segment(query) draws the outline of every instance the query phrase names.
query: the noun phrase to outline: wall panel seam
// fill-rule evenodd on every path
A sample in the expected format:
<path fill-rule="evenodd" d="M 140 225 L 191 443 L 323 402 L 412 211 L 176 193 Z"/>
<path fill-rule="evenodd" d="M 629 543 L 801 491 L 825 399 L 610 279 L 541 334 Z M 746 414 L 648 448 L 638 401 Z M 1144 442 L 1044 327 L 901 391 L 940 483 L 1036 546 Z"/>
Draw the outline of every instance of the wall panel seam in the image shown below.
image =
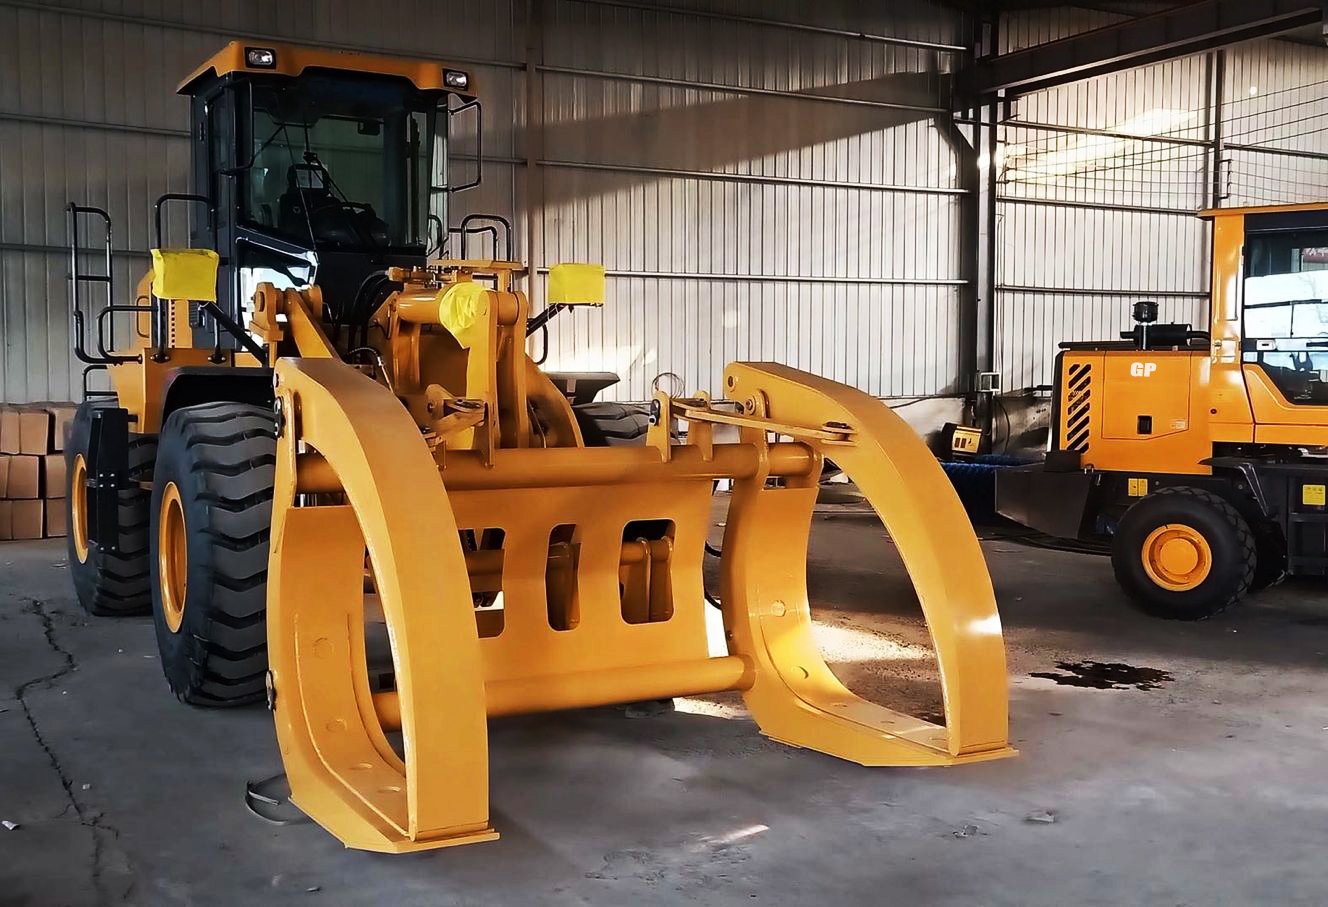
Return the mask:
<path fill-rule="evenodd" d="M 744 95 L 759 95 L 820 102 L 833 104 L 949 115 L 948 107 L 899 103 L 856 98 L 814 94 L 803 91 L 793 91 L 655 76 L 648 75 L 560 66 L 542 65 L 534 68 L 541 72 L 598 79 L 670 86 Z M 818 87 L 820 89 L 836 87 L 832 84 Z"/>
<path fill-rule="evenodd" d="M 1128 289 L 1114 288 L 1110 289 L 1013 285 L 1001 285 L 995 286 L 996 292 L 1011 293 L 1023 293 L 1043 295 L 1115 296 L 1127 296 L 1142 297 L 1151 296 L 1171 298 L 1200 298 L 1207 299 L 1211 294 L 1207 291 Z"/>
<path fill-rule="evenodd" d="M 642 174 L 771 185 L 783 185 L 914 194 L 963 196 L 972 194 L 971 190 L 953 187 L 847 182 L 766 175 L 642 166 L 612 163 L 546 159 L 535 162 L 540 166 L 558 168 Z"/>
<path fill-rule="evenodd" d="M 771 283 L 848 284 L 919 286 L 965 286 L 969 284 L 968 280 L 957 278 L 868 277 L 850 276 L 770 274 L 705 272 L 627 270 L 618 269 L 605 269 L 606 277 L 623 278 L 711 281 L 737 281 Z M 547 274 L 549 269 L 543 266 L 535 271 L 540 274 Z"/>

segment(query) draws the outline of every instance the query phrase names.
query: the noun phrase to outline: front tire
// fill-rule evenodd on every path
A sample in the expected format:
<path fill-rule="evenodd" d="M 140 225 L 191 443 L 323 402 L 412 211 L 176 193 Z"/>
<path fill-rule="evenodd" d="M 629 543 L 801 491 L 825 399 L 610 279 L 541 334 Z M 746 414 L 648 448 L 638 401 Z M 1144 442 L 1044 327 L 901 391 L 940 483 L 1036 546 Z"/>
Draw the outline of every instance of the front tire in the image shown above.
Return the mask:
<path fill-rule="evenodd" d="M 185 407 L 170 414 L 160 432 L 152 495 L 150 531 L 153 617 L 162 667 L 172 692 L 182 701 L 196 706 L 227 707 L 263 700 L 267 662 L 266 622 L 266 581 L 276 447 L 275 418 L 271 410 L 247 404 L 224 402 Z"/>
<path fill-rule="evenodd" d="M 66 490 L 66 516 L 68 564 L 78 601 L 87 613 L 94 616 L 124 616 L 146 614 L 151 607 L 148 531 L 150 494 L 138 484 L 151 476 L 157 443 L 152 436 L 130 434 L 128 445 L 128 485 L 116 491 L 118 502 L 116 552 L 90 541 L 87 479 L 90 456 L 89 450 L 92 415 L 96 408 L 113 408 L 115 403 L 84 403 L 77 408 L 65 446 L 66 471 L 68 486 Z"/>
<path fill-rule="evenodd" d="M 1117 580 L 1134 604 L 1150 615 L 1166 619 L 1201 620 L 1221 612 L 1244 596 L 1254 580 L 1256 563 L 1256 541 L 1248 523 L 1229 502 L 1217 495 L 1198 488 L 1179 486 L 1160 489 L 1136 502 L 1122 518 L 1112 543 L 1112 562 Z"/>

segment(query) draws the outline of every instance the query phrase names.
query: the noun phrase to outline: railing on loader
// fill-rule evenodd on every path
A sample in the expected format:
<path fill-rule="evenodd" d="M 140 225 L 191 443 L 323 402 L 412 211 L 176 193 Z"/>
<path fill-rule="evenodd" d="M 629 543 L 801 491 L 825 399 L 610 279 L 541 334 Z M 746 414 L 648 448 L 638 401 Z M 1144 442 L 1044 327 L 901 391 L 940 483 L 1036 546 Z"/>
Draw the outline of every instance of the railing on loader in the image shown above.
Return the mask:
<path fill-rule="evenodd" d="M 154 294 L 150 280 L 140 286 L 133 304 L 115 303 L 113 259 L 113 232 L 110 214 L 101 207 L 69 203 L 66 208 L 69 249 L 69 298 L 74 356 L 84 365 L 82 381 L 84 399 L 114 396 L 114 391 L 90 388 L 89 377 L 112 366 L 140 361 L 142 356 L 150 354 L 155 362 L 166 362 L 169 348 L 192 345 L 192 338 L 179 335 L 191 325 L 202 326 L 204 314 L 212 318 L 214 343 L 209 362 L 223 362 L 222 332 L 233 337 L 237 345 L 262 360 L 264 352 L 247 333 L 213 301 L 199 306 L 195 317 L 176 318 L 171 305 L 189 302 L 164 300 Z M 215 213 L 208 197 L 187 193 L 165 193 L 156 200 L 153 211 L 154 249 L 164 248 L 164 208 L 172 202 L 202 207 L 206 212 L 206 223 L 212 225 Z M 89 252 L 83 245 L 88 218 L 99 223 L 100 248 L 95 252 L 103 264 L 101 273 L 88 273 L 81 259 Z M 115 350 L 115 320 L 115 316 L 130 315 L 131 342 Z M 84 297 L 84 287 L 89 284 L 105 288 L 105 303 L 99 306 Z"/>

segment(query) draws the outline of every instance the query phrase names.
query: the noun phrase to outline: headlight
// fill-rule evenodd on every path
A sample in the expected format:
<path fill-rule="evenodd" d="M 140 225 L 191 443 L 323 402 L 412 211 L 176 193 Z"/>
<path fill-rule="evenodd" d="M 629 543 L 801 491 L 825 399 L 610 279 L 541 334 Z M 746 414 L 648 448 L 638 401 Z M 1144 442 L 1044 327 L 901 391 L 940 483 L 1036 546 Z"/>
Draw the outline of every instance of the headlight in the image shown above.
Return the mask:
<path fill-rule="evenodd" d="M 245 49 L 245 56 L 246 66 L 253 68 L 274 68 L 276 64 L 275 51 L 268 48 L 261 48 L 249 47 Z"/>
<path fill-rule="evenodd" d="M 444 75 L 444 83 L 447 87 L 460 90 L 466 90 L 469 86 L 469 77 L 466 72 L 454 70 L 445 70 Z"/>

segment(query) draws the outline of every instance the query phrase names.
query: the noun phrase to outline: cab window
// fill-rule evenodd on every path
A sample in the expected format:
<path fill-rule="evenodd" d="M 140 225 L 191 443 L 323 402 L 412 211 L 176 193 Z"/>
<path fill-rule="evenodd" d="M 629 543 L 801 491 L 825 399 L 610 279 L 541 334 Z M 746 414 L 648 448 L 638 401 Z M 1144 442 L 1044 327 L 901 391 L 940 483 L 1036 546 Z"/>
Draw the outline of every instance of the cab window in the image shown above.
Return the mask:
<path fill-rule="evenodd" d="M 1300 404 L 1328 405 L 1328 228 L 1248 234 L 1245 251 L 1243 359 L 1260 366 L 1289 401 Z"/>
<path fill-rule="evenodd" d="M 425 245 L 431 162 L 433 100 L 396 81 L 309 73 L 297 80 L 254 86 L 248 151 L 252 161 L 244 186 L 243 215 L 250 224 L 314 248 L 395 248 Z"/>

